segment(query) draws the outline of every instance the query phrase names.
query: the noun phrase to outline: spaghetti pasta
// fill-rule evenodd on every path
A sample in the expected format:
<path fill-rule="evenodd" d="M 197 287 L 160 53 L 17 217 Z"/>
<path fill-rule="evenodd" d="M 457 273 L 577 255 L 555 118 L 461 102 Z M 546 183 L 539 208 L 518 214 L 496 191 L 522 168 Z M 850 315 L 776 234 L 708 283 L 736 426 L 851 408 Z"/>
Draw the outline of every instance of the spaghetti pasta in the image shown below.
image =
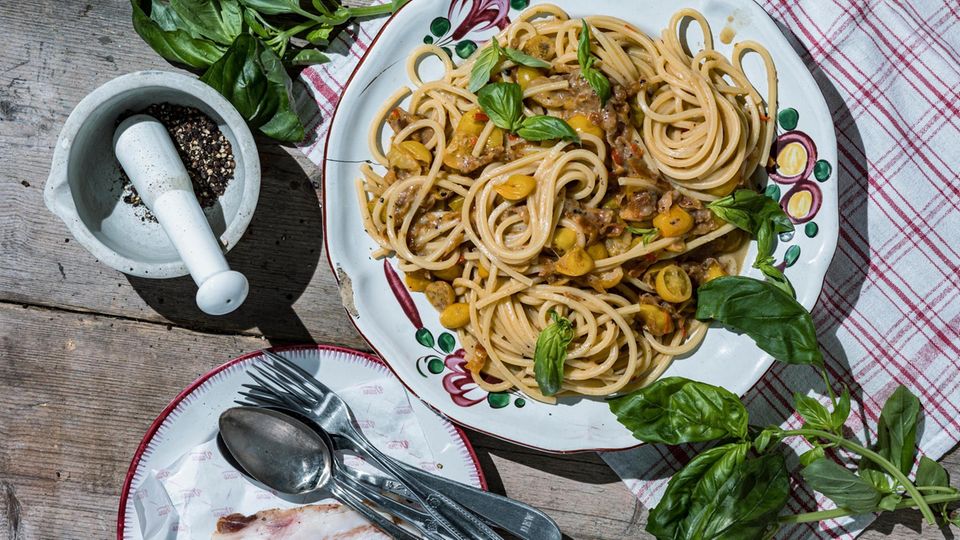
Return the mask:
<path fill-rule="evenodd" d="M 720 222 L 704 204 L 749 184 L 756 169 L 766 162 L 775 130 L 771 112 L 776 110 L 776 71 L 769 53 L 755 41 L 736 44 L 731 60 L 715 50 L 708 22 L 690 8 L 676 12 L 659 38 L 650 38 L 623 20 L 607 16 L 586 16 L 593 66 L 609 80 L 610 97 L 603 103 L 584 76 L 578 45 L 584 25 L 555 6 L 541 3 L 525 11 L 495 37 L 500 46 L 513 48 L 549 67 L 531 67 L 504 57 L 493 69 L 493 80 L 520 85 L 524 116 L 547 115 L 563 119 L 578 133 L 580 141 L 528 141 L 495 124 L 467 88 L 481 49 L 459 67 L 434 44 L 417 47 L 406 62 L 412 88 L 400 88 L 379 110 L 369 133 L 370 153 L 384 174 L 365 164 L 356 185 L 364 227 L 379 246 L 374 256 L 396 255 L 412 290 L 426 290 L 446 326 L 457 329 L 476 383 L 488 391 L 517 389 L 538 400 L 554 401 L 540 390 L 534 375 L 534 353 L 539 334 L 551 323 L 551 310 L 571 321 L 574 332 L 564 363 L 562 392 L 601 397 L 649 384 L 665 370 L 673 357 L 691 352 L 703 338 L 707 325 L 694 319 L 693 287 L 717 276 L 738 273 L 745 238 L 731 225 Z M 742 59 L 749 52 L 757 53 L 766 67 L 768 93 L 763 99 L 744 73 Z M 682 30 L 690 20 L 702 29 L 704 47 L 696 53 L 687 50 Z M 426 82 L 417 71 L 421 61 L 432 55 L 442 62 L 443 76 Z M 394 131 L 385 149 L 380 140 L 386 125 Z"/>

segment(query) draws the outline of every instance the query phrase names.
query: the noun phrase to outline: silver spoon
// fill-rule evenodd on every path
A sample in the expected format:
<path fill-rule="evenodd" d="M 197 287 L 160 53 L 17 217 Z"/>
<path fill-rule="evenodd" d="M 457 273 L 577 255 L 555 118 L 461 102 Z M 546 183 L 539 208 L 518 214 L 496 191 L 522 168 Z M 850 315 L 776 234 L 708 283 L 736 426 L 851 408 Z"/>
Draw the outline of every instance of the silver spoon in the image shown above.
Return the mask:
<path fill-rule="evenodd" d="M 333 455 L 331 442 L 295 418 L 277 411 L 250 407 L 235 407 L 222 413 L 219 420 L 220 432 L 225 445 L 234 459 L 251 477 L 271 488 L 287 494 L 299 495 L 326 490 L 335 498 L 364 516 L 392 537 L 407 540 L 418 540 L 418 536 L 401 527 L 363 502 L 367 499 L 414 525 L 429 538 L 440 538 L 429 520 L 425 523 L 419 519 L 424 515 L 372 489 L 348 475 L 343 464 Z"/>

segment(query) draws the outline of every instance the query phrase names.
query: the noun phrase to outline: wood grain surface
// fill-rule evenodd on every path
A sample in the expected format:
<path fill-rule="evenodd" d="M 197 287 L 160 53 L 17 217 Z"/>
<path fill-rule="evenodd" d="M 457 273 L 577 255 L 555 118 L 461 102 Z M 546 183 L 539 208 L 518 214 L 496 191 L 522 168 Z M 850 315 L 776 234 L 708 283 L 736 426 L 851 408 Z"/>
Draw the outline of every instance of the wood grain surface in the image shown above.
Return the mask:
<path fill-rule="evenodd" d="M 127 0 L 75 0 L 19 2 L 0 1 L 0 274 L 0 539 L 105 539 L 114 537 L 119 491 L 131 457 L 148 425 L 172 397 L 203 372 L 241 353 L 272 344 L 319 341 L 366 349 L 339 304 L 336 285 L 322 252 L 317 170 L 295 150 L 259 140 L 264 173 L 261 199 L 249 231 L 227 259 L 250 278 L 252 295 L 240 311 L 223 319 L 206 317 L 193 306 L 194 285 L 189 278 L 157 281 L 127 277 L 96 262 L 43 205 L 42 193 L 58 131 L 75 104 L 95 87 L 123 73 L 150 68 L 175 70 L 150 50 L 132 30 Z M 643 528 L 646 512 L 597 455 L 551 456 L 469 432 L 491 488 L 540 507 L 556 518 L 570 539 L 646 538 Z M 928 527 L 921 534 L 919 515 L 910 511 L 883 516 L 863 537 L 940 538 L 945 533 Z M 943 460 L 954 476 L 960 472 L 956 451 Z"/>

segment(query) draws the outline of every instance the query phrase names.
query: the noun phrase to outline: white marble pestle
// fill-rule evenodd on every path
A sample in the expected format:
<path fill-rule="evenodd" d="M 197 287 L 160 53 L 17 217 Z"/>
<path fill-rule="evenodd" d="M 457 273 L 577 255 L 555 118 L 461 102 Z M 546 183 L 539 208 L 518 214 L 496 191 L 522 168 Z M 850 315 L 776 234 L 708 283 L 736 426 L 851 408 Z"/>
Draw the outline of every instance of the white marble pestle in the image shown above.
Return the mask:
<path fill-rule="evenodd" d="M 196 303 L 201 310 L 210 315 L 223 315 L 238 309 L 248 294 L 248 283 L 244 275 L 230 269 L 219 244 L 198 202 L 188 174 L 164 126 L 156 119 L 147 115 L 138 114 L 125 119 L 116 129 L 113 141 L 114 153 L 144 203 L 156 217 L 179 254 L 197 285 Z"/>

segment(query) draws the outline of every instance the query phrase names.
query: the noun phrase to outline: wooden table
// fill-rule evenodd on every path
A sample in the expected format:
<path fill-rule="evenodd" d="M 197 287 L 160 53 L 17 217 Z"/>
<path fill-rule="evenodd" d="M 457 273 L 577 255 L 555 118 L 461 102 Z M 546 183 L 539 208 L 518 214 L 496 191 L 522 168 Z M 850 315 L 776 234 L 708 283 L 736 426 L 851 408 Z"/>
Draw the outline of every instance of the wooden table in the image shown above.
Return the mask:
<path fill-rule="evenodd" d="M 241 311 L 225 318 L 204 317 L 193 305 L 194 284 L 187 278 L 157 281 L 125 276 L 95 261 L 44 206 L 42 194 L 58 132 L 75 104 L 95 87 L 123 73 L 150 68 L 173 70 L 133 32 L 127 0 L 42 0 L 31 2 L 0 1 L 0 230 L 0 443 L 0 538 L 114 538 L 119 491 L 131 457 L 146 428 L 167 402 L 198 375 L 242 352 L 271 345 L 317 341 L 368 350 L 339 304 L 336 283 L 321 253 L 322 240 L 317 169 L 296 150 L 259 140 L 264 179 L 259 209 L 243 241 L 229 255 L 230 264 L 250 277 L 251 294 Z M 647 538 L 643 530 L 646 512 L 596 454 L 552 457 L 475 433 L 469 433 L 492 489 L 536 505 L 552 515 L 571 539 Z M 918 538 L 920 518 L 914 511 L 884 516 L 864 537 Z M 954 451 L 945 461 L 955 476 L 960 470 L 960 460 Z M 940 538 L 938 531 L 927 528 L 924 538 Z"/>

